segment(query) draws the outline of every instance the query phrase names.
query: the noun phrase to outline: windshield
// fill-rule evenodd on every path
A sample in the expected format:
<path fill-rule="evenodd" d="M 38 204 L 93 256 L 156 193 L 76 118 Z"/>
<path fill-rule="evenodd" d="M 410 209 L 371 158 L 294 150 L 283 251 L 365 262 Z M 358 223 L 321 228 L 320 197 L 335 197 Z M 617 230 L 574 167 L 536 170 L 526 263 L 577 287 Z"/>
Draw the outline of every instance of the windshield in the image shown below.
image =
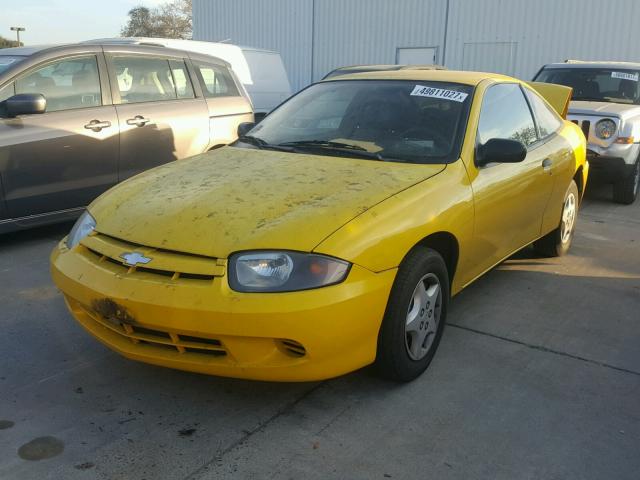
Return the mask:
<path fill-rule="evenodd" d="M 424 81 L 350 80 L 318 83 L 301 92 L 273 112 L 235 144 L 241 146 L 250 145 L 254 148 L 275 148 L 296 153 L 348 156 L 356 158 L 413 163 L 450 163 L 458 158 L 471 100 L 472 87 L 460 84 Z"/>
<path fill-rule="evenodd" d="M 23 60 L 23 59 L 27 57 L 22 56 L 6 55 L 0 55 L 0 73 L 1 73 L 18 62 Z"/>
<path fill-rule="evenodd" d="M 603 102 L 631 104 L 640 104 L 640 78 L 638 70 L 598 68 L 548 68 L 542 70 L 536 77 L 535 81 L 565 85 L 573 88 L 572 100 L 598 101 Z"/>

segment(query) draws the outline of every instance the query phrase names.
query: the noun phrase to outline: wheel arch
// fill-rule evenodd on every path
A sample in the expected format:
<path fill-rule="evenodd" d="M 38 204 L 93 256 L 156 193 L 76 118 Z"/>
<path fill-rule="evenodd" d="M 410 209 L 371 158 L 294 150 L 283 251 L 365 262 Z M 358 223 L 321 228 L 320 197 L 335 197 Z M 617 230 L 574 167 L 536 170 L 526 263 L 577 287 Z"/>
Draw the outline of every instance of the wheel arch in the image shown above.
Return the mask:
<path fill-rule="evenodd" d="M 419 241 L 412 249 L 418 247 L 425 247 L 430 248 L 438 252 L 443 258 L 445 262 L 449 276 L 449 285 L 451 286 L 456 273 L 459 257 L 459 243 L 455 235 L 447 231 L 440 231 L 428 235 Z"/>
<path fill-rule="evenodd" d="M 583 198 L 585 189 L 584 174 L 583 167 L 581 164 L 576 171 L 573 177 L 573 179 L 576 183 L 578 189 L 580 201 L 581 203 Z"/>

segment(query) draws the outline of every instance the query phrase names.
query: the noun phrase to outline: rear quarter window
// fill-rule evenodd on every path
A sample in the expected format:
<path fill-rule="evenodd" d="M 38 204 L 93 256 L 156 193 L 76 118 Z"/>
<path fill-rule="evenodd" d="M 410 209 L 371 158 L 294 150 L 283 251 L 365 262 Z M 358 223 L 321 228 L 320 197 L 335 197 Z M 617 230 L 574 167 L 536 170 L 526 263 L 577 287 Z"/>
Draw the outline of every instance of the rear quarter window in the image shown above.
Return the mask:
<path fill-rule="evenodd" d="M 195 62 L 194 64 L 200 81 L 202 85 L 204 96 L 210 98 L 236 96 L 241 96 L 231 74 L 225 67 L 217 65 Z"/>

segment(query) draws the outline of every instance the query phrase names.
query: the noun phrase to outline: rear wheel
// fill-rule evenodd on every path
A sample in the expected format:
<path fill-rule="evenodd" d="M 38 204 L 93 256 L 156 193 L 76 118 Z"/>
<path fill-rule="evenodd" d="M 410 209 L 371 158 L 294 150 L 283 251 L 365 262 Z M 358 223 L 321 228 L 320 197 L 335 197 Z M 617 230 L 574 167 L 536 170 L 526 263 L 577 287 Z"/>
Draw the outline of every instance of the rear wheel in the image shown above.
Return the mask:
<path fill-rule="evenodd" d="M 424 247 L 416 247 L 407 256 L 400 267 L 391 292 L 379 335 L 376 367 L 381 375 L 392 380 L 405 382 L 415 379 L 429 366 L 438 347 L 446 319 L 449 296 L 449 278 L 445 262 L 437 251 Z"/>
<path fill-rule="evenodd" d="M 564 255 L 569 251 L 573 237 L 579 206 L 579 194 L 576 183 L 572 180 L 564 197 L 562 208 L 562 213 L 560 225 L 555 230 L 533 243 L 536 252 L 542 256 L 555 257 Z"/>
<path fill-rule="evenodd" d="M 636 161 L 632 174 L 625 179 L 613 185 L 613 198 L 616 203 L 625 204 L 631 204 L 636 200 L 640 186 L 640 159 Z"/>

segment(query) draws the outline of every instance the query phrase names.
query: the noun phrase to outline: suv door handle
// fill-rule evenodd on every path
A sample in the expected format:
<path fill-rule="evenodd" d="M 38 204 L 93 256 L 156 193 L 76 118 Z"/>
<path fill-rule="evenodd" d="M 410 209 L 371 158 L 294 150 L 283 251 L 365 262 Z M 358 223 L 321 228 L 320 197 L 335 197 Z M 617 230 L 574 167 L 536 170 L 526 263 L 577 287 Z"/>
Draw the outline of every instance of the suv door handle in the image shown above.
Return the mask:
<path fill-rule="evenodd" d="M 542 161 L 542 166 L 544 171 L 548 173 L 551 173 L 553 163 L 551 159 L 547 158 Z"/>
<path fill-rule="evenodd" d="M 109 121 L 102 121 L 96 119 L 92 120 L 87 124 L 83 126 L 85 127 L 83 128 L 91 130 L 95 132 L 100 132 L 103 128 L 107 128 L 111 127 L 111 122 Z"/>
<path fill-rule="evenodd" d="M 134 125 L 140 127 L 144 126 L 145 125 L 150 122 L 150 119 L 146 118 L 141 115 L 137 115 L 133 118 L 125 120 L 128 125 Z"/>

